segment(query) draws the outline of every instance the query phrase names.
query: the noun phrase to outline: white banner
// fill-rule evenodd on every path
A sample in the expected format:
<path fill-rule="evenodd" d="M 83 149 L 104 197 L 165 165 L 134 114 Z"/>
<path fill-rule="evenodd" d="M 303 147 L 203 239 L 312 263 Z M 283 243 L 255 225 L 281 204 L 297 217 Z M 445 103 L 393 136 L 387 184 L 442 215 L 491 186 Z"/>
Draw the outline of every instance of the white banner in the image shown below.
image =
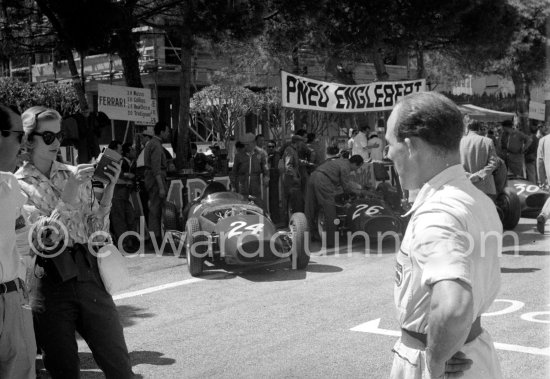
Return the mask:
<path fill-rule="evenodd" d="M 546 104 L 537 102 L 531 101 L 530 100 L 529 107 L 529 118 L 532 119 L 540 121 L 545 121 L 545 105 Z"/>
<path fill-rule="evenodd" d="M 425 91 L 425 79 L 390 82 L 377 82 L 361 85 L 347 85 L 320 81 L 291 74 L 281 70 L 282 98 L 283 107 L 308 110 L 351 113 L 360 112 L 391 110 L 402 97 L 412 93 Z"/>
<path fill-rule="evenodd" d="M 151 93 L 150 89 L 98 84 L 98 111 L 103 112 L 111 119 L 115 120 L 138 121 L 149 123 L 151 121 L 152 105 Z"/>

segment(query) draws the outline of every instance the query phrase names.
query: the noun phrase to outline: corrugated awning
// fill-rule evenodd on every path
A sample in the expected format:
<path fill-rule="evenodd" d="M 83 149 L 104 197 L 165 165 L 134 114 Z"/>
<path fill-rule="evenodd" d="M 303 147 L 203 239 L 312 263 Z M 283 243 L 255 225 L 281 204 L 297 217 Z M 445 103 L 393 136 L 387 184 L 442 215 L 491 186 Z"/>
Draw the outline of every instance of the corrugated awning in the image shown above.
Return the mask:
<path fill-rule="evenodd" d="M 471 118 L 479 121 L 488 122 L 501 122 L 505 120 L 509 120 L 514 118 L 515 114 L 514 113 L 497 111 L 480 107 L 473 105 L 469 104 L 466 104 L 458 106 L 460 110 L 463 114 L 467 114 Z"/>

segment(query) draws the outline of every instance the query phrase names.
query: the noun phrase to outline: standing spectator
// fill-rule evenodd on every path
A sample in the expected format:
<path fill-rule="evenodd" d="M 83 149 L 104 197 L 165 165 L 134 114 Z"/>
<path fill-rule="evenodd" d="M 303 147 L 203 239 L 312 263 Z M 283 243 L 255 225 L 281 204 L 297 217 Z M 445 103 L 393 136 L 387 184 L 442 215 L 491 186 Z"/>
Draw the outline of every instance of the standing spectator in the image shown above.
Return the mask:
<path fill-rule="evenodd" d="M 262 155 L 265 160 L 267 160 L 267 152 L 264 148 L 265 140 L 264 136 L 260 134 L 257 134 L 255 138 L 255 147 L 258 152 Z"/>
<path fill-rule="evenodd" d="M 135 175 L 131 171 L 132 166 L 135 153 L 131 143 L 126 143 L 118 146 L 120 146 L 120 152 L 123 158 L 121 164 L 121 173 L 114 190 L 110 218 L 111 226 L 115 243 L 118 247 L 120 238 L 126 231 L 136 231 L 135 209 L 130 201 L 131 190 L 133 192 Z M 123 249 L 128 252 L 134 252 L 137 246 L 137 241 L 128 237 L 123 240 Z M 108 148 L 113 148 L 110 144 Z"/>
<path fill-rule="evenodd" d="M 368 144 L 373 147 L 371 148 L 370 155 L 370 159 L 374 161 L 382 161 L 384 157 L 383 150 L 384 150 L 383 143 L 377 132 L 371 132 L 369 135 L 368 140 Z"/>
<path fill-rule="evenodd" d="M 28 379 L 36 377 L 35 368 L 36 346 L 31 312 L 23 307 L 26 302 L 24 298 L 25 287 L 19 276 L 19 272 L 22 267 L 21 256 L 18 252 L 16 242 L 17 238 L 15 227 L 21 208 L 26 203 L 26 198 L 22 193 L 16 178 L 12 173 L 16 166 L 17 156 L 24 133 L 20 116 L 4 105 L 0 105 L 0 207 L 2 211 L 0 219 L 0 268 L 0 338 L 0 378 L 19 378 Z M 22 237 L 28 237 L 25 233 Z"/>
<path fill-rule="evenodd" d="M 155 125 L 153 131 L 149 126 L 143 134 L 151 138 L 144 148 L 144 165 L 145 169 L 144 178 L 144 184 L 149 197 L 148 208 L 148 228 L 152 238 L 155 238 L 159 247 L 162 239 L 161 226 L 162 209 L 166 198 L 168 189 L 166 180 L 167 174 L 167 161 L 162 144 L 168 133 L 168 128 L 166 124 L 160 122 Z M 154 248 L 154 244 L 150 243 L 150 247 Z"/>
<path fill-rule="evenodd" d="M 496 189 L 493 174 L 498 165 L 497 157 L 494 145 L 491 139 L 480 135 L 481 125 L 480 121 L 473 121 L 468 124 L 469 133 L 460 140 L 460 156 L 462 164 L 471 182 L 479 189 L 483 192 L 492 197 L 496 197 Z"/>
<path fill-rule="evenodd" d="M 191 143 L 191 166 L 196 174 L 197 173 L 211 172 L 213 169 L 211 162 L 208 158 L 204 153 L 198 152 L 197 146 L 195 143 Z"/>
<path fill-rule="evenodd" d="M 539 186 L 548 186 L 550 183 L 550 135 L 546 135 L 540 139 L 537 152 L 537 166 Z M 537 229 L 542 235 L 545 231 L 545 225 L 550 217 L 550 198 L 548 198 L 543 207 L 537 219 Z"/>
<path fill-rule="evenodd" d="M 269 171 L 269 208 L 270 214 L 275 223 L 279 222 L 279 217 L 280 206 L 279 199 L 279 178 L 280 178 L 278 165 L 280 160 L 279 154 L 276 148 L 276 144 L 274 140 L 267 141 L 267 155 L 268 153 L 267 163 Z"/>
<path fill-rule="evenodd" d="M 381 145 L 374 142 L 375 143 L 369 143 L 367 137 L 368 132 L 369 133 L 370 129 L 368 124 L 362 124 L 359 128 L 358 134 L 354 137 L 353 142 L 353 146 L 351 154 L 354 155 L 359 155 L 363 158 L 364 162 L 368 162 L 370 158 L 369 154 L 369 150 L 376 148 Z"/>
<path fill-rule="evenodd" d="M 82 164 L 75 167 L 54 161 L 63 135 L 60 131 L 61 117 L 55 110 L 37 106 L 24 111 L 22 118 L 29 158 L 16 174 L 21 187 L 28 197 L 27 208 L 29 212 L 28 222 L 57 220 L 57 225 L 62 225 L 66 233 L 46 239 L 40 232 L 35 235 L 35 248 L 43 252 L 36 259 L 36 267 L 34 271 L 41 283 L 39 287 L 44 300 L 43 309 L 33 308 L 38 342 L 42 351 L 44 364 L 53 379 L 80 378 L 80 368 L 75 331 L 87 342 L 98 365 L 107 378 L 133 378 L 132 368 L 118 312 L 111 296 L 106 291 L 100 277 L 96 255 L 91 253 L 87 245 L 90 236 L 99 232 L 108 233 L 112 194 L 121 169 L 119 163 L 111 163 L 105 173 L 111 182 L 105 186 L 100 202 L 91 197 L 91 180 L 95 167 L 90 164 Z M 51 244 L 56 249 L 43 249 Z M 94 242 L 98 242 L 100 238 L 94 238 Z"/>
<path fill-rule="evenodd" d="M 267 165 L 266 157 L 256 149 L 255 136 L 247 132 L 241 140 L 245 147 L 243 152 L 236 155 L 232 170 L 232 176 L 238 192 L 245 196 L 253 196 L 258 199 L 262 199 L 262 190 L 261 179 L 263 174 L 263 185 L 267 186 L 269 182 L 269 172 Z"/>
<path fill-rule="evenodd" d="M 307 183 L 308 175 L 308 169 L 310 165 L 310 151 L 307 146 L 306 141 L 307 143 L 307 132 L 305 128 L 295 131 L 297 136 L 301 137 L 301 141 L 299 142 L 297 150 L 299 161 L 299 166 L 298 168 L 301 182 L 300 187 L 304 194 L 306 189 Z M 302 124 L 305 126 L 305 123 Z"/>
<path fill-rule="evenodd" d="M 502 157 L 505 161 L 509 171 L 510 171 L 516 176 L 521 177 L 525 177 L 524 170 L 524 154 L 531 141 L 531 137 L 526 135 L 520 131 L 513 128 L 513 122 L 510 120 L 506 120 L 501 123 L 504 129 L 501 139 L 501 151 L 503 155 Z"/>
<path fill-rule="evenodd" d="M 358 131 L 357 129 L 353 129 L 351 133 L 351 136 L 347 142 L 347 147 L 350 152 L 352 151 L 354 144 L 354 139 L 358 133 Z"/>
<path fill-rule="evenodd" d="M 500 283 L 499 247 L 502 242 L 502 225 L 493 202 L 470 183 L 460 162 L 460 141 L 463 135 L 462 115 L 454 103 L 437 92 L 421 92 L 404 97 L 394 108 L 389 118 L 386 139 L 388 143 L 388 158 L 394 162 L 403 189 L 420 189 L 411 209 L 406 215 L 412 215 L 396 258 L 394 296 L 401 328 L 401 336 L 393 348 L 394 360 L 390 379 L 459 377 L 492 379 L 502 378 L 497 355 L 490 335 L 481 326 L 481 315 L 487 311 L 498 294 Z"/>
<path fill-rule="evenodd" d="M 317 230 L 315 220 L 320 206 L 323 210 L 325 219 L 326 237 L 326 248 L 332 248 L 335 244 L 335 237 L 336 228 L 333 220 L 337 219 L 335 198 L 341 187 L 346 192 L 350 192 L 361 193 L 361 186 L 351 181 L 350 176 L 350 171 L 356 171 L 363 163 L 362 157 L 358 155 L 353 156 L 349 159 L 340 159 L 338 156 L 338 147 L 332 146 L 327 149 L 327 155 L 329 158 L 314 171 L 309 179 L 306 194 L 306 198 L 305 213 L 308 220 L 309 228 L 315 235 Z"/>
<path fill-rule="evenodd" d="M 316 134 L 312 132 L 307 134 L 307 147 L 309 151 L 309 156 L 308 175 L 312 173 L 315 169 L 317 167 L 322 163 L 323 163 L 325 159 L 323 159 L 325 155 L 322 150 L 323 150 L 319 142 L 316 138 Z"/>
<path fill-rule="evenodd" d="M 539 141 L 544 135 L 543 130 L 543 126 L 539 126 L 536 130 L 533 138 L 531 144 L 527 148 L 525 152 L 525 161 L 527 180 L 533 183 L 538 183 L 537 176 L 536 160 Z"/>
<path fill-rule="evenodd" d="M 285 215 L 285 220 L 288 221 L 290 214 L 297 212 L 303 212 L 304 208 L 304 192 L 301 187 L 301 183 L 300 160 L 298 154 L 298 149 L 304 142 L 303 138 L 298 135 L 292 135 L 291 142 L 284 150 L 282 159 L 283 167 L 283 204 Z"/>

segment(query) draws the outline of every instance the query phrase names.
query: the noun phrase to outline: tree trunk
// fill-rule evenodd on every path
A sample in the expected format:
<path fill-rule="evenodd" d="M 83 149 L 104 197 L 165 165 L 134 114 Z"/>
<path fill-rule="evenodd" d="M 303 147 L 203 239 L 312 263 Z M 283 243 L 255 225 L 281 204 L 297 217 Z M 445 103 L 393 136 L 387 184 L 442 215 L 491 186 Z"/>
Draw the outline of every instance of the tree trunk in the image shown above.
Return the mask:
<path fill-rule="evenodd" d="M 415 53 L 416 53 L 417 63 L 417 79 L 421 79 L 425 78 L 425 74 L 424 55 L 424 51 L 422 47 L 421 46 L 417 46 Z"/>
<path fill-rule="evenodd" d="M 529 113 L 530 91 L 529 84 L 525 77 L 523 73 L 519 72 L 515 72 L 511 74 L 515 88 L 516 106 L 516 112 L 518 116 L 519 122 L 519 130 L 527 134 L 530 134 L 529 121 Z"/>
<path fill-rule="evenodd" d="M 75 89 L 78 98 L 81 111 L 88 110 L 89 108 L 83 85 L 74 57 L 70 48 L 63 46 L 62 53 L 67 60 L 69 68 L 72 78 L 72 84 Z"/>
<path fill-rule="evenodd" d="M 389 79 L 389 74 L 387 73 L 381 49 L 379 45 L 376 43 L 372 50 L 372 58 L 375 69 L 376 75 L 376 81 L 385 81 Z"/>
<path fill-rule="evenodd" d="M 181 28 L 181 70 L 180 93 L 179 115 L 178 124 L 176 152 L 176 167 L 179 169 L 184 168 L 187 160 L 189 149 L 190 94 L 191 80 L 191 70 L 193 50 L 193 35 L 188 22 L 184 21 L 190 17 L 190 13 L 192 10 L 188 0 L 182 7 L 183 17 L 184 22 Z"/>
<path fill-rule="evenodd" d="M 139 54 L 137 50 L 135 42 L 132 35 L 131 28 L 124 28 L 124 29 L 117 31 L 118 45 L 118 54 L 121 58 L 126 85 L 130 87 L 136 87 L 141 88 L 143 87 L 139 65 Z"/>

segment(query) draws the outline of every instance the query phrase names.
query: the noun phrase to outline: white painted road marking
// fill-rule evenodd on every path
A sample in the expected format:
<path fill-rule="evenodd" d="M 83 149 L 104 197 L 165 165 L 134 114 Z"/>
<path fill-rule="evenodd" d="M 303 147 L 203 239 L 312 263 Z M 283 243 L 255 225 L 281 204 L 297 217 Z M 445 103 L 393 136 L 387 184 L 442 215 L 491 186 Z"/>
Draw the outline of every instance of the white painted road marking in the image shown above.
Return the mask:
<path fill-rule="evenodd" d="M 192 278 L 184 280 L 147 288 L 140 290 L 124 293 L 113 296 L 113 300 L 119 300 L 139 296 L 147 294 L 177 287 L 202 281 L 209 279 L 215 279 L 226 276 L 228 274 L 214 274 L 207 277 L 201 278 Z"/>
<path fill-rule="evenodd" d="M 353 331 L 397 337 L 401 335 L 400 331 L 379 328 L 380 318 L 361 324 L 349 330 Z M 495 349 L 517 352 L 535 355 L 550 356 L 550 347 L 546 348 L 536 348 L 510 344 L 500 343 L 494 342 Z"/>

